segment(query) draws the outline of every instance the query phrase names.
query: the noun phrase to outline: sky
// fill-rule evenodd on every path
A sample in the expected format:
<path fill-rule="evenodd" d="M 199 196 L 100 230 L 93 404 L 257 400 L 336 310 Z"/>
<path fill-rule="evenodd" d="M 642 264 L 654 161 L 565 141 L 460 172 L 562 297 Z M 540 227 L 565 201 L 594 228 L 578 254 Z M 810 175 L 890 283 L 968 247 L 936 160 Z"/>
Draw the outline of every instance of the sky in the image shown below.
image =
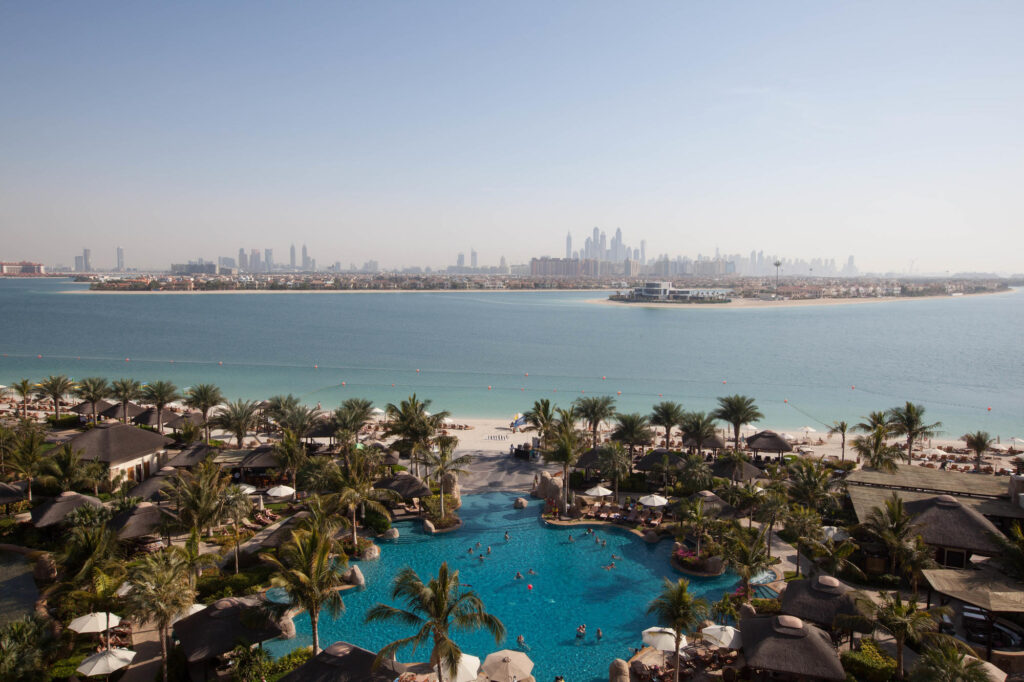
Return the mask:
<path fill-rule="evenodd" d="M 124 247 L 128 266 L 167 268 L 171 262 L 269 248 L 284 262 L 290 243 L 306 244 L 320 264 L 377 259 L 383 267 L 452 265 L 458 252 L 479 251 L 481 265 L 563 255 L 566 232 L 578 246 L 595 225 L 610 234 L 618 227 L 631 247 L 646 239 L 648 256 L 764 252 L 794 258 L 855 256 L 862 270 L 907 272 L 1022 271 L 1024 196 L 1024 2 L 605 2 L 601 0 L 497 2 L 20 2 L 0 0 L 0 259 L 70 264 L 83 247 L 91 247 L 95 267 L 113 267 L 115 245 Z"/>

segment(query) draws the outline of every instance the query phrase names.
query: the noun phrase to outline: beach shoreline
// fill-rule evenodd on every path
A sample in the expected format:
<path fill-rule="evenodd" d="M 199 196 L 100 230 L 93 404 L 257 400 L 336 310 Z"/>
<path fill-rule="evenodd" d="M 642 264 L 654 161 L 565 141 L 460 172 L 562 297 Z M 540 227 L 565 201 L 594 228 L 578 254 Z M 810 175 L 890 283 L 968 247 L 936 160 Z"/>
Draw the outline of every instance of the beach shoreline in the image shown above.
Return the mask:
<path fill-rule="evenodd" d="M 408 294 L 412 294 L 501 293 L 607 293 L 613 289 L 510 289 L 488 288 L 486 289 L 241 289 L 188 291 L 182 290 L 155 291 L 107 290 L 81 289 L 67 290 L 58 293 L 79 295 L 86 294 L 125 295 L 228 295 L 243 294 L 249 295 L 264 294 Z"/>
<path fill-rule="evenodd" d="M 947 295 L 844 298 L 827 298 L 784 300 L 734 299 L 726 303 L 692 303 L 625 302 L 606 299 L 587 299 L 585 303 L 601 305 L 655 309 L 682 309 L 686 310 L 703 309 L 769 309 L 863 304 L 955 299 L 963 299 L 991 295 L 1012 293 L 1016 289 L 1010 288 L 1004 291 L 971 293 L 959 296 Z"/>

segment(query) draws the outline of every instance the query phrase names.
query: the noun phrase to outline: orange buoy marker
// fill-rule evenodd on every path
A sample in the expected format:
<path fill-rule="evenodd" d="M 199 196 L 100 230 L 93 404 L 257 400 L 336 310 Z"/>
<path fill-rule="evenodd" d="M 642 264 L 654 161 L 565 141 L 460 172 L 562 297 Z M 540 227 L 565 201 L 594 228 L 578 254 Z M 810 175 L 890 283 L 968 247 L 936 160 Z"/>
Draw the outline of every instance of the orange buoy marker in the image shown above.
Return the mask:
<path fill-rule="evenodd" d="M 341 384 L 342 386 L 346 386 L 346 382 L 344 381 L 342 381 Z"/>
<path fill-rule="evenodd" d="M 125 357 L 125 362 L 130 362 L 130 358 Z"/>
<path fill-rule="evenodd" d="M 533 589 L 533 585 L 532 584 L 528 584 L 528 590 L 532 590 Z"/>
<path fill-rule="evenodd" d="M 788 399 L 784 399 L 784 403 L 787 403 L 788 405 Z"/>
<path fill-rule="evenodd" d="M 529 376 L 529 373 L 527 372 L 523 375 L 527 377 Z"/>
<path fill-rule="evenodd" d="M 617 391 L 617 395 L 621 395 L 622 392 L 621 391 Z"/>
<path fill-rule="evenodd" d="M 659 397 L 663 397 L 663 394 L 659 393 L 658 396 Z"/>
<path fill-rule="evenodd" d="M 988 406 L 987 411 L 991 412 L 992 408 L 990 406 L 989 408 Z"/>
<path fill-rule="evenodd" d="M 492 390 L 492 386 L 490 385 L 488 385 L 487 388 L 488 390 Z"/>
<path fill-rule="evenodd" d="M 222 363 L 224 362 L 220 361 L 219 360 L 218 365 L 222 366 L 224 364 Z"/>
<path fill-rule="evenodd" d="M 722 384 L 726 384 L 727 382 L 728 381 L 724 380 L 723 379 Z"/>
<path fill-rule="evenodd" d="M 602 380 L 606 380 L 606 376 L 602 376 Z"/>
<path fill-rule="evenodd" d="M 39 354 L 37 355 L 37 359 L 41 359 L 43 355 Z"/>
<path fill-rule="evenodd" d="M 392 382 L 391 387 L 395 387 L 395 384 L 393 383 Z"/>
<path fill-rule="evenodd" d="M 420 369 L 416 369 L 416 372 L 419 373 L 420 371 Z"/>
<path fill-rule="evenodd" d="M 851 385 L 851 390 L 854 390 L 855 388 L 855 386 L 853 385 Z"/>

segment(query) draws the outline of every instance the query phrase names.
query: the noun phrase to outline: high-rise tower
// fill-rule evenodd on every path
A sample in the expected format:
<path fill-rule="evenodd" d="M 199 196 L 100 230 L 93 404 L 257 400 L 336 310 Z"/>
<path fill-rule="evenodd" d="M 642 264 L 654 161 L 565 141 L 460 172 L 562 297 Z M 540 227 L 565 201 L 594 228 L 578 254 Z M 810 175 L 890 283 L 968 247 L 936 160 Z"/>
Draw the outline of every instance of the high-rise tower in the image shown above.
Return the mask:
<path fill-rule="evenodd" d="M 566 238 L 566 252 L 565 259 L 572 259 L 572 239 L 571 232 L 568 232 Z"/>
<path fill-rule="evenodd" d="M 296 250 L 295 245 L 293 242 L 290 247 L 290 266 L 293 271 L 296 267 Z"/>

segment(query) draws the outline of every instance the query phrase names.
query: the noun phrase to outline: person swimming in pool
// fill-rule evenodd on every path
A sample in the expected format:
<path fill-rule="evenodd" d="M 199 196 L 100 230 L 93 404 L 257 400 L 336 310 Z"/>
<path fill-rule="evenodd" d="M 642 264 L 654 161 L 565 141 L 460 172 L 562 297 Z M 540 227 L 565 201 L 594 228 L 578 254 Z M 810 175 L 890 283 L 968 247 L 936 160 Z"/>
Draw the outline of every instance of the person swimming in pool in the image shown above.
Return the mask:
<path fill-rule="evenodd" d="M 529 574 L 527 575 L 534 575 L 538 574 L 533 570 L 535 569 L 530 568 L 527 573 Z"/>
<path fill-rule="evenodd" d="M 504 535 L 504 539 L 507 543 L 510 539 L 510 535 L 508 531 L 505 531 Z"/>
<path fill-rule="evenodd" d="M 586 625 L 582 624 L 577 627 L 576 634 L 577 638 L 581 638 L 585 637 L 586 633 Z"/>
<path fill-rule="evenodd" d="M 515 580 L 520 580 L 524 579 L 522 573 L 517 571 L 514 577 Z"/>
<path fill-rule="evenodd" d="M 524 636 L 521 633 L 517 638 L 517 644 L 521 649 L 525 649 L 526 645 Z"/>

